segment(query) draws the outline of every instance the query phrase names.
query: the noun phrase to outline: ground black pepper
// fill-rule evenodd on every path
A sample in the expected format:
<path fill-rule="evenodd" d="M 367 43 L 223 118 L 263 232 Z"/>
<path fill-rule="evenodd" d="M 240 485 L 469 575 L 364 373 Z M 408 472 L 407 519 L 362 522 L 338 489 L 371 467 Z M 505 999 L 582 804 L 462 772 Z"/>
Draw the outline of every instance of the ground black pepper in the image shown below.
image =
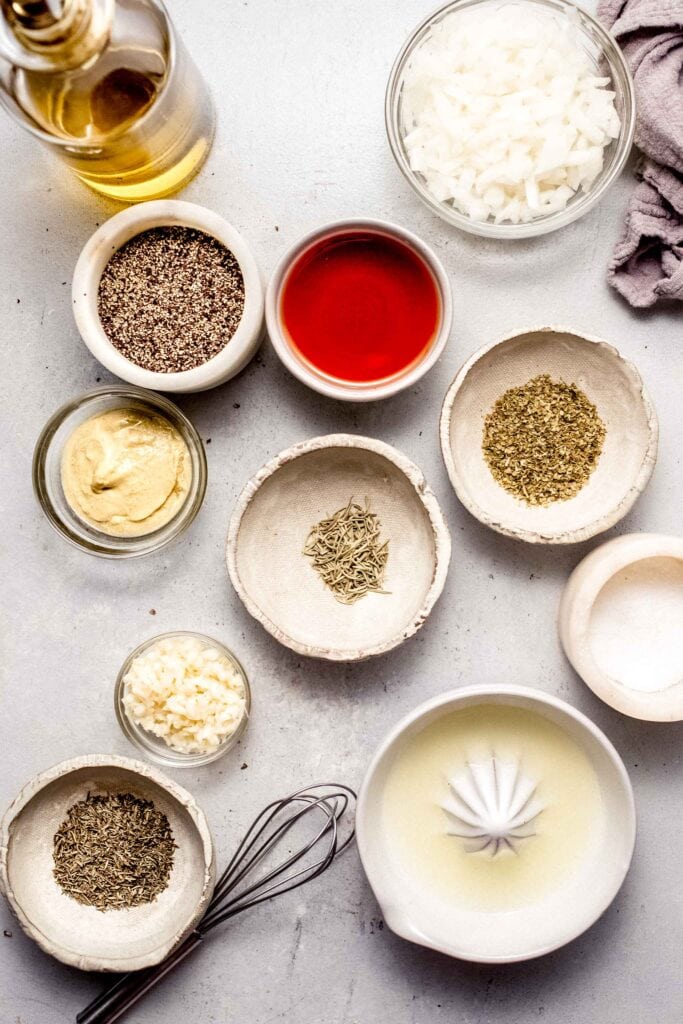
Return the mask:
<path fill-rule="evenodd" d="M 207 233 L 183 226 L 164 226 L 142 232 L 116 251 L 104 268 L 98 288 L 98 311 L 102 326 L 109 339 L 122 355 L 144 369 L 159 372 L 180 372 L 200 366 L 220 352 L 234 335 L 243 314 L 245 293 L 243 276 L 236 258 L 224 245 Z"/>

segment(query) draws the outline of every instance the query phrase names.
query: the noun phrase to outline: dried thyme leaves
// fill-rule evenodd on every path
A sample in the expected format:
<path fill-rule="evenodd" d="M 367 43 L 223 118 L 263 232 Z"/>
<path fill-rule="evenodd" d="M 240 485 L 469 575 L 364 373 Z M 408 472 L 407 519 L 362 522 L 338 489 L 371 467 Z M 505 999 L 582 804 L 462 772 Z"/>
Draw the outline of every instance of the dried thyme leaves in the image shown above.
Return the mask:
<path fill-rule="evenodd" d="M 104 268 L 98 287 L 98 311 L 101 324 L 108 338 L 123 356 L 142 368 L 157 372 L 182 372 L 202 365 L 223 349 L 235 333 L 244 312 L 245 292 L 243 276 L 237 259 L 224 245 L 207 233 L 184 226 L 165 226 L 146 230 L 135 236 L 114 253 Z"/>
<path fill-rule="evenodd" d="M 73 805 L 54 837 L 54 877 L 64 892 L 82 904 L 104 911 L 116 908 L 129 908 L 153 901 L 168 885 L 176 846 L 168 820 L 152 803 L 129 794 L 92 795 L 88 793 L 87 798 Z"/>
<path fill-rule="evenodd" d="M 380 542 L 381 525 L 377 515 L 370 511 L 368 498 L 364 507 L 350 499 L 349 503 L 328 518 L 322 520 L 311 529 L 302 553 L 312 559 L 313 565 L 324 583 L 332 592 L 336 600 L 344 604 L 351 605 L 370 592 L 386 594 L 383 584 L 388 555 L 388 541 Z"/>
<path fill-rule="evenodd" d="M 509 389 L 498 399 L 485 420 L 482 446 L 485 459 L 495 480 L 510 493 L 532 506 L 543 506 L 574 497 L 587 482 L 596 465 L 601 452 L 606 432 L 595 406 L 576 385 L 552 380 L 549 375 L 543 373 L 522 386 Z"/>

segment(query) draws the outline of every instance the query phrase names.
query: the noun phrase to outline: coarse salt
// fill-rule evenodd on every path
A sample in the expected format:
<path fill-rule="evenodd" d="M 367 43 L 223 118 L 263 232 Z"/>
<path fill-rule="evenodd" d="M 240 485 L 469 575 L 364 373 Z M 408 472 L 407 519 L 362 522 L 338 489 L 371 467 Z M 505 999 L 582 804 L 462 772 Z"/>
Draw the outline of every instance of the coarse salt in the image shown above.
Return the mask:
<path fill-rule="evenodd" d="M 235 732 L 247 712 L 245 684 L 240 673 L 224 654 L 214 647 L 208 647 L 195 637 L 181 636 L 162 639 L 134 659 L 124 678 L 123 704 L 128 717 L 143 729 L 159 737 L 174 750 L 185 753 L 212 753 Z"/>
<path fill-rule="evenodd" d="M 588 191 L 603 168 L 604 150 L 619 134 L 620 124 L 608 78 L 597 76 L 593 64 L 581 44 L 578 26 L 569 18 L 560 19 L 527 3 L 513 3 L 481 10 L 454 12 L 432 27 L 416 51 L 405 74 L 402 94 L 405 147 L 412 170 L 421 175 L 434 198 L 449 204 L 473 220 L 518 223 L 563 210 L 578 190 Z"/>

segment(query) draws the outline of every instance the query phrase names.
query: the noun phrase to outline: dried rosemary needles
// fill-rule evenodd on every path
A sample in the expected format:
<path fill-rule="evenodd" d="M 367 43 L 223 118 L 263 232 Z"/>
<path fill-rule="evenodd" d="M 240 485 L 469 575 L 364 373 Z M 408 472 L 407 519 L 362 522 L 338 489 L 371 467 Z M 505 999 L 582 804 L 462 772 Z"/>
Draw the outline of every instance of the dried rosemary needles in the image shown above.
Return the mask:
<path fill-rule="evenodd" d="M 116 908 L 129 908 L 153 901 L 168 885 L 176 846 L 168 820 L 151 802 L 126 794 L 92 795 L 88 793 L 87 798 L 73 805 L 54 837 L 54 876 L 63 891 L 80 903 L 104 911 Z"/>
<path fill-rule="evenodd" d="M 332 592 L 336 600 L 344 604 L 351 605 L 370 592 L 388 593 L 382 588 L 388 556 L 388 541 L 380 542 L 381 525 L 377 515 L 370 511 L 369 501 L 366 497 L 365 507 L 353 502 L 352 497 L 348 504 L 329 517 L 318 522 L 310 531 L 303 553 L 312 559 L 313 565 L 324 583 Z"/>
<path fill-rule="evenodd" d="M 606 432 L 595 406 L 576 385 L 552 380 L 549 375 L 543 373 L 522 386 L 509 389 L 496 402 L 485 421 L 482 446 L 485 459 L 496 481 L 514 496 L 533 506 L 545 506 L 553 502 L 571 499 L 586 484 L 598 461 Z"/>

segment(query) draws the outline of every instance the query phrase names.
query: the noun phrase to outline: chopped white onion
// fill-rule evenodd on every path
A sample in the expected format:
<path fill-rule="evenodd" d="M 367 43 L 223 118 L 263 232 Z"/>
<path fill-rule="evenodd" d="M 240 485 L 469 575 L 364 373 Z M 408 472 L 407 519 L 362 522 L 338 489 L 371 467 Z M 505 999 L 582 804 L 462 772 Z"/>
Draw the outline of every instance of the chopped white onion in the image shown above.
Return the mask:
<path fill-rule="evenodd" d="M 411 168 L 423 177 L 427 187 L 437 201 L 449 203 L 473 220 L 519 223 L 562 210 L 578 190 L 588 191 L 602 169 L 605 149 L 619 134 L 620 124 L 608 78 L 597 77 L 593 64 L 581 44 L 578 27 L 570 21 L 526 3 L 512 3 L 486 9 L 454 12 L 432 27 L 414 54 L 405 74 L 402 98 L 404 122 L 408 129 L 404 142 Z"/>

